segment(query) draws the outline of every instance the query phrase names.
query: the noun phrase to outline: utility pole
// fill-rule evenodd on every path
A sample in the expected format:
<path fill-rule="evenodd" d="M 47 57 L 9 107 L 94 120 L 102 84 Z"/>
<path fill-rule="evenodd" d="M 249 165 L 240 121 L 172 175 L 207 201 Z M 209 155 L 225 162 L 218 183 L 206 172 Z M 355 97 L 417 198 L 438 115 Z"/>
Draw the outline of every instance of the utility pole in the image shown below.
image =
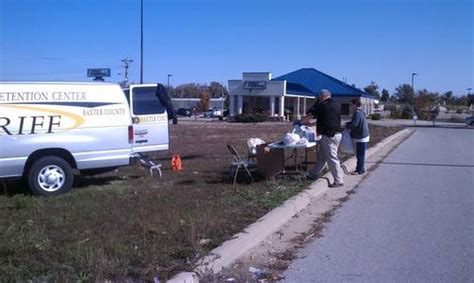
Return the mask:
<path fill-rule="evenodd" d="M 224 114 L 223 115 L 224 110 L 224 100 L 225 102 L 224 95 L 224 86 L 222 81 L 221 84 L 221 105 L 222 117 Z"/>
<path fill-rule="evenodd" d="M 143 84 L 143 0 L 141 0 L 141 37 L 141 41 L 140 58 L 140 84 Z"/>
<path fill-rule="evenodd" d="M 129 59 L 127 57 L 121 60 L 122 64 L 123 62 L 124 72 L 124 86 L 127 87 L 128 87 L 129 83 L 128 74 L 128 70 L 131 62 L 132 64 L 133 60 Z"/>

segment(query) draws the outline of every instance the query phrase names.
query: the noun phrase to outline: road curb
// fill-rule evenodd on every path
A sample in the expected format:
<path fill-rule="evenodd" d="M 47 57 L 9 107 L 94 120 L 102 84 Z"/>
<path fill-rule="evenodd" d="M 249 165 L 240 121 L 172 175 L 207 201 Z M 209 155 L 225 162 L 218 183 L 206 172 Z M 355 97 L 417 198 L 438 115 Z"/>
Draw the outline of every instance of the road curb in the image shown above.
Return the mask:
<path fill-rule="evenodd" d="M 255 247 L 271 235 L 279 230 L 284 225 L 299 213 L 328 191 L 327 182 L 323 179 L 318 179 L 310 185 L 308 189 L 289 199 L 280 206 L 274 209 L 249 226 L 241 232 L 233 236 L 232 239 L 225 242 L 220 246 L 211 251 L 208 255 L 199 262 L 194 272 L 184 272 L 179 274 L 169 281 L 173 283 L 184 282 L 199 282 L 187 280 L 197 280 L 198 275 L 213 274 L 220 272 L 224 268 L 230 266 L 233 262 Z M 384 139 L 373 147 L 368 149 L 366 153 L 366 159 L 376 154 L 382 149 L 387 147 L 394 148 L 414 131 L 410 129 L 404 129 Z M 356 166 L 356 159 L 354 156 L 343 163 L 350 172 Z M 324 177 L 332 178 L 328 172 Z"/>

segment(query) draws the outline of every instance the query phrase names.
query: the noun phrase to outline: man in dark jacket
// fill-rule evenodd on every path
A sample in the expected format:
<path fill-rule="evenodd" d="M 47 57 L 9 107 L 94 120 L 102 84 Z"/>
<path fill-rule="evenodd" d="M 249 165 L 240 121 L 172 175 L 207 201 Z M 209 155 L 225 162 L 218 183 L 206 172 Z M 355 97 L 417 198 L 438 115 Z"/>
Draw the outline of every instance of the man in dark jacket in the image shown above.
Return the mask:
<path fill-rule="evenodd" d="M 339 145 L 342 139 L 341 130 L 340 105 L 334 102 L 331 97 L 331 93 L 327 90 L 323 89 L 320 93 L 318 100 L 307 112 L 308 116 L 303 119 L 303 123 L 308 123 L 311 118 L 311 116 L 317 120 L 317 131 L 318 135 L 321 135 L 317 152 L 316 164 L 313 170 L 309 173 L 309 179 L 315 179 L 319 177 L 323 169 L 327 163 L 334 178 L 334 183 L 330 184 L 329 187 L 338 187 L 343 186 L 343 175 L 339 159 L 337 154 Z"/>
<path fill-rule="evenodd" d="M 162 84 L 158 83 L 157 85 L 157 89 L 155 94 L 167 111 L 168 116 L 168 120 L 173 120 L 173 124 L 177 124 L 177 115 L 168 92 L 167 88 L 162 85 Z"/>

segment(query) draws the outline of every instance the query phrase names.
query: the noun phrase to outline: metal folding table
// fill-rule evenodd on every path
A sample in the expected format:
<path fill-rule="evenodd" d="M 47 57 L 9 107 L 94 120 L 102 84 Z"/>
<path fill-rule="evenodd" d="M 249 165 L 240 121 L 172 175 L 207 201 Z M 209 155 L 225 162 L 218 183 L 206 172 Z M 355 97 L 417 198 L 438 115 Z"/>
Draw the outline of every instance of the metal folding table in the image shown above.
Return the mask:
<path fill-rule="evenodd" d="M 294 175 L 294 174 L 298 175 L 307 176 L 303 172 L 298 169 L 298 158 L 297 160 L 298 155 L 297 153 L 298 149 L 304 149 L 305 151 L 305 164 L 307 164 L 307 153 L 308 149 L 309 149 L 316 146 L 318 142 L 309 142 L 302 144 L 286 145 L 281 142 L 277 143 L 272 143 L 267 145 L 267 146 L 270 150 L 273 149 L 282 149 L 286 150 L 288 149 L 292 151 L 292 152 L 289 158 L 283 158 L 282 171 L 277 174 L 277 176 L 280 175 Z M 294 171 L 287 171 L 285 167 L 285 162 L 293 157 L 294 161 Z"/>

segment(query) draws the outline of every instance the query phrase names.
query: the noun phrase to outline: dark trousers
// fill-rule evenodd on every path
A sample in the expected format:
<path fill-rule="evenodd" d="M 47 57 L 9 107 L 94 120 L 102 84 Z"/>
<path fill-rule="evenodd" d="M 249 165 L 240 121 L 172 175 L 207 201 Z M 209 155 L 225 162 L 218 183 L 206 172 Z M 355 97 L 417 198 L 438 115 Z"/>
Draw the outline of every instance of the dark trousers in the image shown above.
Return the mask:
<path fill-rule="evenodd" d="M 360 174 L 361 174 L 365 173 L 365 169 L 364 165 L 365 159 L 365 153 L 367 145 L 367 143 L 365 142 L 356 142 L 356 152 L 357 162 L 356 171 Z"/>

